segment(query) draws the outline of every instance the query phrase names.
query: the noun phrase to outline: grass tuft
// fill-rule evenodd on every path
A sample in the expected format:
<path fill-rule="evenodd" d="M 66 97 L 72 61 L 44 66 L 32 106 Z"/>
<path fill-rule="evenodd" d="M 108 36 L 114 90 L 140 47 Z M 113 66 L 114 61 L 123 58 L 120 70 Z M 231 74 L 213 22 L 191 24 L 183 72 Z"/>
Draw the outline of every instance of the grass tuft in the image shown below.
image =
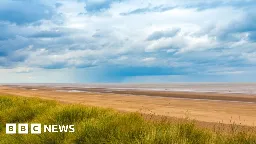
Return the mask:
<path fill-rule="evenodd" d="M 171 122 L 164 119 L 155 121 L 146 119 L 138 113 L 121 113 L 111 109 L 106 109 L 95 107 L 89 107 L 81 105 L 75 105 L 61 104 L 54 101 L 44 100 L 33 98 L 27 98 L 11 96 L 0 96 L 0 144 L 17 143 L 32 143 L 41 144 L 45 143 L 58 144 L 68 144 L 72 143 L 81 144 L 85 143 L 92 144 L 104 143 L 123 144 L 131 144 L 129 143 L 139 144 L 143 143 L 148 144 L 206 144 L 210 143 L 225 144 L 256 144 L 256 135 L 254 131 L 250 131 L 247 129 L 239 129 L 235 124 L 230 125 L 231 133 L 223 132 L 225 131 L 205 129 L 197 127 L 193 121 L 188 120 L 177 122 Z M 35 135 L 31 134 L 23 135 L 16 134 L 10 135 L 5 134 L 5 123 L 34 123 L 51 124 L 66 125 L 75 124 L 75 133 L 43 133 L 39 135 Z"/>

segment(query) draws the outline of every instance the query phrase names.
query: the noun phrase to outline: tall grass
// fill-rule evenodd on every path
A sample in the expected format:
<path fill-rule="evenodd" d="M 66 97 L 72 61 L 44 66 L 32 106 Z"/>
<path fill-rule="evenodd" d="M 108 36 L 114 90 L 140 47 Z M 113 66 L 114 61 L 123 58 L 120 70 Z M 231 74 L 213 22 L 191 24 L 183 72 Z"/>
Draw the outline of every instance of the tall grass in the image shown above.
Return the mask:
<path fill-rule="evenodd" d="M 141 143 L 150 144 L 166 144 L 170 143 L 181 144 L 206 144 L 210 143 L 225 144 L 256 144 L 256 135 L 252 132 L 245 130 L 237 130 L 229 133 L 216 131 L 207 129 L 198 128 L 192 121 L 176 122 L 175 123 L 165 120 L 158 121 L 146 120 L 138 113 L 121 113 L 114 110 L 95 107 L 91 107 L 80 105 L 75 105 L 61 104 L 54 101 L 43 100 L 35 98 L 27 98 L 11 96 L 0 96 L 0 143 L 6 144 L 25 143 L 30 144 L 34 143 L 39 144 L 43 143 L 56 144 L 84 143 L 93 144 L 103 143 L 124 144 L 128 144 L 132 143 L 137 144 Z M 5 123 L 31 123 L 54 124 L 64 125 L 69 124 L 75 124 L 75 133 L 43 133 L 39 135 L 28 134 L 24 135 L 19 134 L 9 135 L 5 134 Z"/>

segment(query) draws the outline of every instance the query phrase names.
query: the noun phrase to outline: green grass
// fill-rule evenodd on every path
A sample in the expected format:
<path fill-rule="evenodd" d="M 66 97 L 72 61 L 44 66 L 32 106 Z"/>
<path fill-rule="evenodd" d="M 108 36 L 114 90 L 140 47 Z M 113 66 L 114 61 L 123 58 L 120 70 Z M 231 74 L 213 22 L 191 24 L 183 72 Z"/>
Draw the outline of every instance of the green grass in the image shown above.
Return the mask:
<path fill-rule="evenodd" d="M 15 144 L 17 143 L 30 144 L 34 143 L 39 144 L 41 143 L 54 144 L 86 143 L 91 144 L 103 143 L 124 144 L 136 143 L 137 144 L 141 143 L 150 144 L 166 144 L 170 143 L 181 144 L 206 144 L 210 143 L 223 144 L 256 144 L 256 135 L 252 132 L 245 130 L 235 130 L 229 133 L 200 128 L 195 125 L 193 121 L 173 122 L 166 120 L 147 120 L 138 113 L 121 113 L 111 109 L 106 109 L 95 107 L 91 107 L 80 105 L 61 104 L 54 101 L 43 100 L 35 98 L 27 98 L 11 96 L 1 96 L 0 97 L 0 144 Z M 9 135 L 5 134 L 5 123 L 31 123 L 54 124 L 61 124 L 59 125 L 71 124 L 75 124 L 75 133 L 43 133 L 39 135 L 28 134 L 24 135 L 19 134 Z"/>

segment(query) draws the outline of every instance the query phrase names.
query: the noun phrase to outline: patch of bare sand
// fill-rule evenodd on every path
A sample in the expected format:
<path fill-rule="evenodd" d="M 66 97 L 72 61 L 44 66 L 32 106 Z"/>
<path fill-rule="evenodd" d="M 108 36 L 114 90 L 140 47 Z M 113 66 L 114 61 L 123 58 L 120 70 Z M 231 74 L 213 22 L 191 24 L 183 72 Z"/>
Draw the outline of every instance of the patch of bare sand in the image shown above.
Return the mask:
<path fill-rule="evenodd" d="M 5 94 L 10 94 L 28 97 L 39 97 L 45 99 L 57 100 L 61 102 L 68 103 L 76 103 L 94 106 L 98 106 L 103 107 L 116 109 L 122 111 L 138 112 L 146 114 L 153 114 L 171 117 L 175 117 L 180 118 L 188 117 L 191 119 L 207 122 L 212 122 L 216 123 L 221 122 L 225 124 L 229 124 L 233 123 L 250 126 L 256 126 L 256 104 L 254 103 L 235 102 L 221 101 L 213 101 L 185 99 L 173 99 L 169 97 L 146 96 L 140 95 L 135 95 L 104 93 L 88 93 L 84 92 L 80 93 L 58 92 L 54 89 L 44 88 L 42 89 L 32 90 L 14 87 L 0 87 L 0 93 Z M 200 93 L 200 98 L 202 95 L 209 96 L 207 93 L 201 94 Z M 192 95 L 196 96 L 195 94 Z"/>

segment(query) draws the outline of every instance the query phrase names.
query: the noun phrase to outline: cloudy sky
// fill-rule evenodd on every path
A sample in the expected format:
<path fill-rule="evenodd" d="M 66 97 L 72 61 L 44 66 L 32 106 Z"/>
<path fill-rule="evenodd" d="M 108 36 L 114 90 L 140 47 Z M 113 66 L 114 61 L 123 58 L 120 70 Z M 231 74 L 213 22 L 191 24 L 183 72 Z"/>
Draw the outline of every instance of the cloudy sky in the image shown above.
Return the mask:
<path fill-rule="evenodd" d="M 0 83 L 19 83 L 23 82 L 50 83 L 55 82 L 59 83 L 76 82 L 90 83 L 107 82 L 184 82 L 256 82 L 256 0 L 144 0 L 0 0 Z"/>

